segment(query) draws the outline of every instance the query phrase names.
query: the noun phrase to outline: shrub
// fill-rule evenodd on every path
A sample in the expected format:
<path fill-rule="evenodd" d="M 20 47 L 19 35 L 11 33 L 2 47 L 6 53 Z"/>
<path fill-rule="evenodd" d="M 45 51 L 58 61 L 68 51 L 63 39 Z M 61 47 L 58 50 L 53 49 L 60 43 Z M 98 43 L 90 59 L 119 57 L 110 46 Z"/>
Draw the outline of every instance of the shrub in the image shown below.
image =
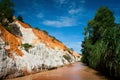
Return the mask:
<path fill-rule="evenodd" d="M 71 57 L 68 55 L 63 55 L 64 58 L 70 62 L 71 62 Z"/>
<path fill-rule="evenodd" d="M 11 33 L 13 29 L 11 26 L 4 26 L 5 29 Z"/>
<path fill-rule="evenodd" d="M 44 30 L 42 30 L 44 33 L 48 35 L 48 32 Z"/>
<path fill-rule="evenodd" d="M 33 46 L 27 43 L 24 44 L 20 45 L 23 47 L 24 47 L 25 50 L 28 51 L 30 47 L 31 48 Z"/>
<path fill-rule="evenodd" d="M 22 22 L 24 22 L 22 16 L 20 15 L 16 18 Z"/>
<path fill-rule="evenodd" d="M 38 27 L 35 27 L 35 29 L 40 30 Z"/>
<path fill-rule="evenodd" d="M 55 40 L 62 43 L 62 42 L 55 37 L 50 35 L 48 35 L 52 38 L 53 42 Z"/>

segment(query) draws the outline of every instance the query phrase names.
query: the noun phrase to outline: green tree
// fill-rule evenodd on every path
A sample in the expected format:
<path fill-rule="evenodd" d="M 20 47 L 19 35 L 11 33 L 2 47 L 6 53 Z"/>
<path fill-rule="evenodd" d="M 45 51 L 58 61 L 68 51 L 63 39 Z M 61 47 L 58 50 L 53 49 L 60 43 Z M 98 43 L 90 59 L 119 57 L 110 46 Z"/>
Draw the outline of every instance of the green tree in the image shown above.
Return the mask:
<path fill-rule="evenodd" d="M 72 51 L 74 51 L 74 49 L 72 48 L 69 49 Z"/>
<path fill-rule="evenodd" d="M 23 19 L 21 15 L 20 15 L 16 18 L 19 20 L 23 22 L 24 22 Z"/>
<path fill-rule="evenodd" d="M 10 22 L 14 21 L 12 19 L 14 12 L 13 6 L 14 6 L 12 2 L 9 0 L 1 0 L 0 3 L 0 21 L 3 25 L 3 22 L 5 25 L 6 21 L 5 22 L 6 19 Z"/>
<path fill-rule="evenodd" d="M 120 78 L 120 52 L 119 54 L 120 48 L 120 35 L 119 37 L 120 33 L 119 31 L 120 29 L 120 25 L 116 25 L 114 21 L 114 16 L 112 12 L 113 11 L 111 11 L 106 7 L 101 7 L 97 12 L 93 20 L 91 20 L 88 22 L 88 26 L 85 29 L 85 33 L 84 31 L 85 38 L 82 44 L 82 49 L 83 47 L 82 52 L 83 54 L 82 61 L 91 67 L 92 67 L 110 75 L 116 77 Z"/>

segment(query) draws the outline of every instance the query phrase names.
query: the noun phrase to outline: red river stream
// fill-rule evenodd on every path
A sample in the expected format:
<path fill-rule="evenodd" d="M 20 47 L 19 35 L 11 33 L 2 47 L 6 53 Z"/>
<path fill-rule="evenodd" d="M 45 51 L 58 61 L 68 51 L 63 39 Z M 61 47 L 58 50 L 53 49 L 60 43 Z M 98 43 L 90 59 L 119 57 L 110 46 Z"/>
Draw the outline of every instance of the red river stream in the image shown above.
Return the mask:
<path fill-rule="evenodd" d="M 75 62 L 75 63 L 67 65 L 63 67 L 58 68 L 56 69 L 43 72 L 38 73 L 25 76 L 13 79 L 11 80 L 109 80 L 108 78 L 103 75 L 102 75 L 97 71 L 93 69 L 92 69 L 80 62 Z"/>

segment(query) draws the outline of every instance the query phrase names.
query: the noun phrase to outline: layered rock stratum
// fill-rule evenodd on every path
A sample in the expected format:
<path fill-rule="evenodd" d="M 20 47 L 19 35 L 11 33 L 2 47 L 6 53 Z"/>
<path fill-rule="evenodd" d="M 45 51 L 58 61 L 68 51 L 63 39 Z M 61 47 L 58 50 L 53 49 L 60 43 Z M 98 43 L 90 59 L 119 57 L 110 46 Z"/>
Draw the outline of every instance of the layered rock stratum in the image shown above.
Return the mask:
<path fill-rule="evenodd" d="M 11 32 L 7 31 L 4 27 L 0 25 L 0 77 L 1 79 L 6 78 L 12 78 L 26 75 L 38 72 L 55 68 L 62 66 L 66 65 L 64 64 L 69 64 L 74 62 L 78 60 L 80 56 L 81 55 L 79 55 L 73 51 L 67 48 L 64 44 L 57 40 L 53 37 L 49 36 L 48 34 L 43 31 L 33 28 L 27 24 L 17 20 L 8 25 L 12 28 Z"/>

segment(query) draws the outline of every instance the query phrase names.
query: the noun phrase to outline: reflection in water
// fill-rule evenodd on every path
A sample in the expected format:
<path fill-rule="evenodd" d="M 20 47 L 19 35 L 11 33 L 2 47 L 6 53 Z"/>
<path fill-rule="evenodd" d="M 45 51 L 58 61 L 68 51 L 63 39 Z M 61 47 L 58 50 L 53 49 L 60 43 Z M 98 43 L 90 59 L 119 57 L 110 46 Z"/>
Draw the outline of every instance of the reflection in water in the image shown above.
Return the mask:
<path fill-rule="evenodd" d="M 17 78 L 14 80 L 108 80 L 105 76 L 99 75 L 98 74 L 100 73 L 86 66 L 82 63 L 78 62 L 77 62 L 69 65 L 67 65 L 65 66 L 54 70 L 43 72 L 35 74 L 30 75 L 23 77 Z"/>

